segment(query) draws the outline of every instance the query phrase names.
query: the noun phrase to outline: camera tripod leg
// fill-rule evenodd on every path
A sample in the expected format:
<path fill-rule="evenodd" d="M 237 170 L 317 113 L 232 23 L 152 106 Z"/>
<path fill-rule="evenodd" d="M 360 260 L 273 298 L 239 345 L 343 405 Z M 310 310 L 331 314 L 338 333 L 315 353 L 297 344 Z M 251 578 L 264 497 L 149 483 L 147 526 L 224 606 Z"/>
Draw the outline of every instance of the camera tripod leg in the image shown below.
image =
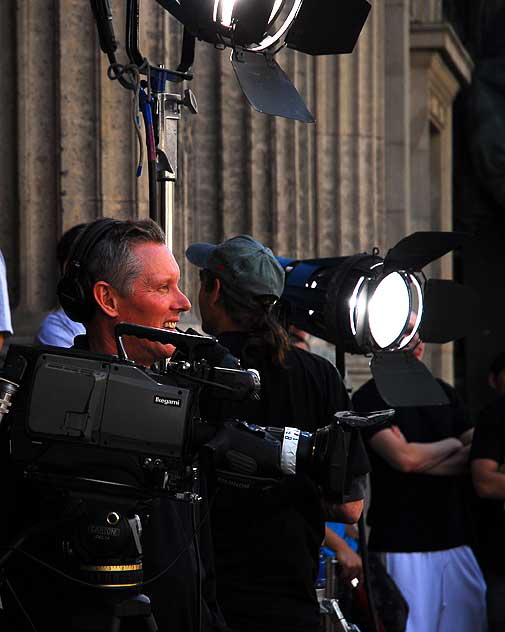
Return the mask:
<path fill-rule="evenodd" d="M 120 632 L 122 620 L 134 617 L 142 621 L 145 628 L 146 632 L 158 632 L 158 627 L 152 612 L 149 598 L 145 595 L 141 594 L 137 594 L 121 602 L 114 605 L 112 619 L 107 632 Z"/>
<path fill-rule="evenodd" d="M 360 632 L 357 626 L 347 621 L 344 616 L 340 607 L 338 600 L 333 598 L 334 599 L 324 599 L 320 602 L 321 610 L 327 617 L 327 621 L 330 625 L 330 629 L 336 632 Z"/>

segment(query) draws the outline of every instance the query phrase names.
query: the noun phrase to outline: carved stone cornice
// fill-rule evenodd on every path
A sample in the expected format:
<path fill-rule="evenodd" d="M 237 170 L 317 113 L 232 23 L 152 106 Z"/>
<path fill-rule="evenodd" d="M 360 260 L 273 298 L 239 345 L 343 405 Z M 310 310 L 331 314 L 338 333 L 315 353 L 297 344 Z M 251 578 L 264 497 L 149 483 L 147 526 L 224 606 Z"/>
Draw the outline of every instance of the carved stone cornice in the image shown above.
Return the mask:
<path fill-rule="evenodd" d="M 457 35 L 452 26 L 448 23 L 415 23 L 411 23 L 410 42 L 410 48 L 412 53 L 430 53 L 440 55 L 443 60 L 459 83 L 464 84 L 470 84 L 474 65 L 471 57 Z"/>

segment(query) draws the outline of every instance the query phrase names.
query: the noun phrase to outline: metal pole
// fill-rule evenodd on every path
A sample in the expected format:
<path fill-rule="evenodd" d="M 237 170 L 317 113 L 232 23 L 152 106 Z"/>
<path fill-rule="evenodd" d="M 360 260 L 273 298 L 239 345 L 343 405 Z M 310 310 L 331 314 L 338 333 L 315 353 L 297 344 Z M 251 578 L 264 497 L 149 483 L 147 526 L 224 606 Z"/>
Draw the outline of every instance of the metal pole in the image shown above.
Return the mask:
<path fill-rule="evenodd" d="M 159 182 L 159 194 L 158 198 L 160 207 L 160 224 L 165 233 L 165 242 L 168 248 L 171 250 L 173 249 L 173 222 L 175 206 L 175 180 L 165 180 Z"/>
<path fill-rule="evenodd" d="M 178 156 L 178 130 L 182 106 L 186 106 L 190 112 L 196 114 L 198 110 L 194 96 L 190 90 L 186 90 L 184 96 L 172 93 L 160 92 L 155 94 L 157 115 L 158 142 L 157 150 L 158 216 L 162 228 L 165 232 L 167 247 L 172 250 L 173 242 L 173 223 L 175 211 L 175 185 L 177 178 Z"/>

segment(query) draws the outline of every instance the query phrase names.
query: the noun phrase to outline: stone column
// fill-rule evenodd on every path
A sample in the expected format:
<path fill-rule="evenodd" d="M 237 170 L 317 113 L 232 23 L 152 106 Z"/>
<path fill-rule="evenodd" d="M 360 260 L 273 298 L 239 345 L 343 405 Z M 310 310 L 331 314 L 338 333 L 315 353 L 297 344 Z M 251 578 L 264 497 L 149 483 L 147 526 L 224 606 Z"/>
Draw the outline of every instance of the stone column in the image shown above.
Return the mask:
<path fill-rule="evenodd" d="M 316 215 L 318 240 L 317 255 L 322 256 L 350 255 L 362 251 L 370 252 L 375 245 L 383 249 L 385 232 L 384 111 L 384 8 L 382 3 L 375 3 L 354 52 L 350 55 L 316 59 L 316 166 L 316 193 L 317 205 Z M 353 386 L 357 387 L 369 377 L 368 360 L 360 356 L 347 356 L 347 369 Z"/>
<path fill-rule="evenodd" d="M 340 240 L 334 244 L 323 242 L 320 247 L 320 253 L 349 254 L 362 250 L 370 250 L 374 245 L 382 246 L 384 235 L 384 39 L 384 16 L 382 4 L 375 3 L 354 52 L 350 55 L 336 57 L 336 87 L 338 91 L 332 103 L 334 109 L 335 125 L 334 139 L 336 152 L 335 168 L 336 208 L 340 229 Z M 331 82 L 331 74 L 327 73 L 326 81 Z"/>
<path fill-rule="evenodd" d="M 16 35 L 16 4 L 14 0 L 0 2 L 0 32 L 2 71 L 0 75 L 0 93 L 2 101 L 2 115 L 0 119 L 0 137 L 2 141 L 2 151 L 0 155 L 0 218 L 2 229 L 0 233 L 0 247 L 5 258 L 7 267 L 11 306 L 16 307 L 19 303 L 19 297 L 21 289 L 20 271 L 17 265 L 19 254 L 19 216 L 18 175 L 19 171 L 17 162 L 20 157 L 19 149 L 17 143 L 17 128 L 18 114 L 16 94 L 17 90 Z"/>
<path fill-rule="evenodd" d="M 410 0 L 387 0 L 385 26 L 386 54 L 385 101 L 386 175 L 386 245 L 389 249 L 411 232 L 410 149 L 410 53 L 409 17 Z"/>
<path fill-rule="evenodd" d="M 413 24 L 411 30 L 411 124 L 412 230 L 452 230 L 452 104 L 461 85 L 471 80 L 472 62 L 451 27 L 445 24 Z M 432 346 L 427 353 L 427 363 L 435 374 L 449 382 L 453 382 L 453 352 L 452 343 L 441 346 Z M 452 257 L 448 255 L 425 269 L 428 277 L 452 278 Z"/>
<path fill-rule="evenodd" d="M 9 209 L 10 216 L 20 229 L 11 236 L 18 244 L 18 259 L 13 263 L 19 279 L 19 291 L 16 302 L 14 323 L 17 331 L 27 335 L 33 331 L 40 312 L 53 304 L 56 273 L 56 261 L 50 254 L 55 252 L 59 207 L 58 195 L 59 185 L 57 162 L 59 151 L 58 120 L 59 104 L 57 78 L 57 31 L 55 27 L 58 20 L 57 5 L 53 2 L 20 2 L 16 4 L 16 22 L 17 84 L 9 90 L 17 115 L 16 137 L 17 179 L 17 204 Z"/>

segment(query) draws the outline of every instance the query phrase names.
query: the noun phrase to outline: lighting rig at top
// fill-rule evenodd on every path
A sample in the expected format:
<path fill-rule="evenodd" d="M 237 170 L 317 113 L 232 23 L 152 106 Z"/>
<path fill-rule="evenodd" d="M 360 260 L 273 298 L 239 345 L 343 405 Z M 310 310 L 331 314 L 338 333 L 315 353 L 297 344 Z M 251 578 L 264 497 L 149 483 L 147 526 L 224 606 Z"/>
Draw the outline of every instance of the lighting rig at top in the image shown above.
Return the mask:
<path fill-rule="evenodd" d="M 368 0 L 155 0 L 184 26 L 180 62 L 176 69 L 168 69 L 161 65 L 152 64 L 141 52 L 139 42 L 140 0 L 126 0 L 125 51 L 129 62 L 120 64 L 116 54 L 119 45 L 115 35 L 111 0 L 89 0 L 97 26 L 101 48 L 110 61 L 108 76 L 133 93 L 133 120 L 139 144 L 138 178 L 142 174 L 145 152 L 148 171 L 150 217 L 161 225 L 167 237 L 167 246 L 172 246 L 172 223 L 175 206 L 175 184 L 178 173 L 178 124 L 184 107 L 195 115 L 198 111 L 195 97 L 188 88 L 183 95 L 169 89 L 167 84 L 180 84 L 193 78 L 191 69 L 194 62 L 196 38 L 220 48 L 232 48 L 231 61 L 241 87 L 252 106 L 260 112 L 312 123 L 314 119 L 294 86 L 273 57 L 285 46 L 310 55 L 340 54 L 352 51 L 370 10 Z M 145 132 L 143 137 L 140 127 L 140 119 L 144 120 Z"/>
<path fill-rule="evenodd" d="M 274 59 L 274 55 L 285 46 L 310 55 L 332 55 L 352 52 L 369 13 L 371 4 L 366 0 L 155 0 L 184 25 L 185 32 L 191 36 L 219 47 L 232 49 L 231 62 L 240 85 L 246 97 L 253 108 L 260 112 L 299 120 L 305 122 L 315 122 L 313 117 L 292 83 Z"/>
<path fill-rule="evenodd" d="M 463 244 L 466 236 L 458 233 L 418 232 L 403 239 L 382 258 L 377 251 L 345 257 L 298 260 L 278 258 L 286 273 L 286 281 L 281 303 L 288 322 L 336 346 L 338 351 L 372 356 L 371 369 L 381 396 L 391 407 L 422 405 L 440 405 L 448 402 L 444 392 L 428 370 L 410 351 L 418 336 L 425 342 L 444 343 L 465 336 L 475 326 L 478 310 L 477 299 L 471 290 L 451 280 L 427 279 L 421 271 L 425 266 Z"/>

